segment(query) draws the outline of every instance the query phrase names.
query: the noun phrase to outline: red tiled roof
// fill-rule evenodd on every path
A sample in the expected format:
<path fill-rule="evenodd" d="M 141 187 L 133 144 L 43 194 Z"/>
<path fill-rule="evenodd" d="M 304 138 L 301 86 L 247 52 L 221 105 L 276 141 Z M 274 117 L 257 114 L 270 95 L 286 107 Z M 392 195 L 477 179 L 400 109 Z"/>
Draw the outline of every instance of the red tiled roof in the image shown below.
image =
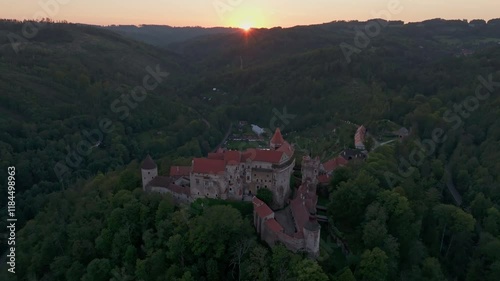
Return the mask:
<path fill-rule="evenodd" d="M 254 208 L 255 211 L 259 217 L 264 218 L 274 213 L 273 212 L 262 200 L 261 200 L 256 197 L 254 197 L 252 201 Z"/>
<path fill-rule="evenodd" d="M 272 150 L 250 149 L 249 149 L 242 153 L 242 161 L 247 161 L 245 160 L 250 159 L 252 161 L 269 162 L 267 163 L 279 164 L 283 155 L 283 152 L 279 151 Z"/>
<path fill-rule="evenodd" d="M 273 145 L 282 145 L 285 141 L 283 137 L 279 128 L 277 128 L 270 142 Z"/>
<path fill-rule="evenodd" d="M 293 148 L 288 142 L 284 141 L 283 144 L 276 150 L 279 151 L 284 152 L 288 157 L 292 157 L 294 152 Z"/>
<path fill-rule="evenodd" d="M 317 178 L 319 183 L 329 183 L 330 181 L 330 176 L 325 174 L 321 174 L 323 175 L 319 175 Z"/>
<path fill-rule="evenodd" d="M 355 136 L 355 145 L 360 144 L 362 145 L 365 140 L 366 130 L 367 129 L 363 126 L 360 126 L 357 130 Z"/>
<path fill-rule="evenodd" d="M 169 177 L 162 176 L 158 176 L 154 178 L 148 183 L 149 188 L 150 187 L 157 187 L 169 189 L 171 191 L 178 194 L 185 194 L 189 196 L 190 194 L 190 187 L 184 187 L 176 185 L 173 182 L 173 178 Z"/>
<path fill-rule="evenodd" d="M 270 219 L 265 222 L 265 223 L 268 228 L 273 232 L 283 232 L 283 227 L 274 219 Z"/>
<path fill-rule="evenodd" d="M 303 227 L 308 220 L 309 218 L 309 212 L 306 207 L 302 200 L 299 198 L 295 198 L 297 199 L 292 200 L 290 205 L 292 212 L 293 217 L 296 225 L 297 232 L 302 232 L 303 228 Z"/>
<path fill-rule="evenodd" d="M 309 191 L 309 186 L 306 184 L 302 184 L 297 191 L 296 197 L 291 201 L 290 205 L 296 226 L 297 231 L 300 235 L 305 225 L 309 220 L 310 215 L 310 211 L 315 211 L 317 202 L 317 195 Z"/>
<path fill-rule="evenodd" d="M 197 158 L 193 159 L 193 172 L 195 173 L 210 174 L 217 174 L 221 173 L 225 171 L 225 164 L 224 160 L 219 160 L 203 158 Z"/>
<path fill-rule="evenodd" d="M 157 166 L 155 162 L 153 160 L 149 154 L 148 154 L 144 161 L 143 162 L 141 168 L 147 170 L 149 170 L 157 168 Z"/>
<path fill-rule="evenodd" d="M 185 195 L 190 196 L 190 187 L 183 187 L 178 185 L 172 184 L 170 184 L 168 188 L 169 189 L 173 192 L 180 194 L 187 194 Z"/>
<path fill-rule="evenodd" d="M 207 159 L 208 157 L 208 159 L 212 159 L 223 160 L 224 158 L 224 153 L 222 152 L 218 152 L 214 153 L 208 153 Z"/>
<path fill-rule="evenodd" d="M 329 173 L 333 171 L 339 167 L 342 166 L 346 165 L 348 162 L 347 160 L 342 157 L 339 157 L 332 159 L 324 163 L 323 162 L 323 167 L 326 172 Z"/>
<path fill-rule="evenodd" d="M 191 167 L 189 166 L 171 166 L 170 171 L 170 176 L 189 176 L 191 171 Z"/>
<path fill-rule="evenodd" d="M 241 161 L 241 152 L 237 151 L 226 151 L 224 154 L 224 159 L 226 164 L 233 165 L 239 164 Z"/>

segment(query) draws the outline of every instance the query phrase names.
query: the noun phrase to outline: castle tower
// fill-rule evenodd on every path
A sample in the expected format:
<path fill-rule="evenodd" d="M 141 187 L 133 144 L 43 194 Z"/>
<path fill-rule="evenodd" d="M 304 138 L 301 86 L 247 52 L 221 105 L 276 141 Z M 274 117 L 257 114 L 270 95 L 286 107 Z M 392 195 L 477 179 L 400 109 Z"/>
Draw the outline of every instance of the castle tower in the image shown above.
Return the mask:
<path fill-rule="evenodd" d="M 309 219 L 304 226 L 303 229 L 305 244 L 305 250 L 311 257 L 316 258 L 319 256 L 319 252 L 320 234 L 321 227 L 317 220 L 316 213 L 315 211 L 310 211 Z"/>
<path fill-rule="evenodd" d="M 270 141 L 270 148 L 275 150 L 281 147 L 285 142 L 284 138 L 283 137 L 279 128 L 277 128 L 273 136 Z"/>
<path fill-rule="evenodd" d="M 143 190 L 145 191 L 145 188 L 150 181 L 158 175 L 157 166 L 155 162 L 153 160 L 150 155 L 147 155 L 141 166 L 141 174 Z"/>
<path fill-rule="evenodd" d="M 303 185 L 308 179 L 314 186 L 318 184 L 317 177 L 319 172 L 320 162 L 319 158 L 317 157 L 313 159 L 309 156 L 304 156 L 302 160 L 301 169 L 302 177 L 302 181 Z"/>

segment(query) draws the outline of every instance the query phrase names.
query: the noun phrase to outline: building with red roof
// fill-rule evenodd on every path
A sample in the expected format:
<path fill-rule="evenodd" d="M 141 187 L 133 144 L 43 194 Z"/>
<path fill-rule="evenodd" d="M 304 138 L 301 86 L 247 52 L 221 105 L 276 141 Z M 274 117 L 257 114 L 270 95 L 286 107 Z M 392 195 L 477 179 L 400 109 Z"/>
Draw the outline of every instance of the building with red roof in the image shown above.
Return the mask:
<path fill-rule="evenodd" d="M 192 162 L 192 173 L 205 174 L 217 174 L 224 173 L 226 164 L 224 160 L 213 159 L 205 158 L 195 158 Z"/>
<path fill-rule="evenodd" d="M 365 150 L 365 146 L 364 142 L 365 142 L 367 130 L 362 124 L 357 130 L 355 134 L 354 141 L 356 149 Z"/>
<path fill-rule="evenodd" d="M 284 212 L 285 216 L 278 217 L 264 202 L 256 197 L 252 200 L 254 208 L 254 225 L 262 240 L 266 241 L 270 246 L 274 246 L 278 242 L 282 243 L 285 247 L 294 252 L 306 252 L 312 257 L 318 257 L 319 253 L 320 233 L 321 227 L 318 222 L 316 216 L 316 207 L 318 198 L 316 192 L 316 184 L 308 179 L 299 187 L 296 193 L 295 198 L 291 200 L 289 205 L 283 210 L 278 212 Z"/>
<path fill-rule="evenodd" d="M 183 186 L 176 184 L 176 179 L 173 177 L 157 176 L 146 184 L 145 190 L 149 192 L 155 192 L 163 194 L 170 194 L 175 201 L 182 202 L 190 202 L 190 186 Z"/>
<path fill-rule="evenodd" d="M 261 238 L 272 246 L 279 242 L 283 243 L 290 250 L 296 252 L 305 252 L 313 257 L 317 257 L 319 253 L 320 226 L 316 219 L 316 206 L 317 202 L 316 187 L 320 164 L 319 158 L 303 157 L 302 162 L 303 182 L 291 201 L 290 179 L 295 163 L 293 146 L 283 139 L 280 129 L 276 130 L 270 141 L 270 149 L 248 149 L 244 151 L 236 151 L 220 149 L 213 153 L 209 153 L 206 158 L 194 158 L 190 166 L 170 166 L 170 176 L 158 176 L 156 164 L 148 154 L 141 166 L 141 170 L 144 190 L 157 193 L 170 194 L 176 201 L 190 202 L 197 198 L 212 198 L 242 200 L 251 200 L 253 204 L 254 225 Z M 272 202 L 268 205 L 253 195 L 261 188 L 268 188 L 273 194 Z M 276 218 L 274 210 L 280 209 L 280 216 Z"/>
<path fill-rule="evenodd" d="M 270 141 L 270 147 L 276 149 L 283 145 L 285 142 L 284 138 L 283 137 L 280 129 L 278 128 L 277 128 L 273 136 Z"/>
<path fill-rule="evenodd" d="M 191 166 L 171 166 L 170 171 L 170 176 L 177 177 L 185 176 L 189 176 L 191 172 Z"/>
<path fill-rule="evenodd" d="M 244 199 L 250 200 L 259 188 L 269 188 L 273 194 L 273 201 L 272 206 L 278 208 L 283 207 L 291 192 L 290 187 L 290 179 L 295 163 L 293 146 L 284 140 L 279 127 L 271 138 L 269 149 L 248 149 L 244 151 L 227 150 L 220 148 L 215 152 L 208 154 L 206 158 L 193 158 L 191 166 L 171 166 L 169 176 L 177 178 L 184 177 L 189 181 L 190 193 L 190 198 L 193 199 L 206 197 L 211 198 L 243 200 Z M 157 169 L 152 158 L 148 156 L 142 165 L 143 173 L 143 187 L 158 175 L 153 172 Z"/>
<path fill-rule="evenodd" d="M 340 167 L 344 166 L 348 164 L 348 160 L 344 159 L 344 158 L 339 156 L 326 162 L 322 164 L 323 169 L 326 174 L 330 174 L 335 170 Z"/>

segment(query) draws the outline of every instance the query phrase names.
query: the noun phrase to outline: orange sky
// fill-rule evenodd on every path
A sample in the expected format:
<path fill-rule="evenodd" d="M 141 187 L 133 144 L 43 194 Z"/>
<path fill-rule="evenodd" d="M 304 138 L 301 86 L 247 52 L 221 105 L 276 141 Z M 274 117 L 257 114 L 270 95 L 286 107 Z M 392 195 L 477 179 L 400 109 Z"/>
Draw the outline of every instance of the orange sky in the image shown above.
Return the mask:
<path fill-rule="evenodd" d="M 48 17 L 54 20 L 66 20 L 72 22 L 106 25 L 111 24 L 160 24 L 178 26 L 250 26 L 257 27 L 290 26 L 328 22 L 336 20 L 364 20 L 376 17 L 381 12 L 385 12 L 379 17 L 387 19 L 400 19 L 406 21 L 418 21 L 435 18 L 456 19 L 474 19 L 481 18 L 487 20 L 500 17 L 498 0 L 341 0 L 186 0 L 142 0 L 138 1 L 128 0 L 0 0 L 0 18 L 31 19 L 43 17 Z M 40 3 L 51 3 L 46 8 Z"/>

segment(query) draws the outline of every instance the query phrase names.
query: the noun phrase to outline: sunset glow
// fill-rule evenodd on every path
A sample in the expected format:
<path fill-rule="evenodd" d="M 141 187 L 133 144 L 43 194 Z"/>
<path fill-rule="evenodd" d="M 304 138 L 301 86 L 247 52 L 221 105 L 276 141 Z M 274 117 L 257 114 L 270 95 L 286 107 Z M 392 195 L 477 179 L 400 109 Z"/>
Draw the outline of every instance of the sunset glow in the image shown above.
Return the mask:
<path fill-rule="evenodd" d="M 269 27 L 270 23 L 268 19 L 269 15 L 263 10 L 256 7 L 250 6 L 243 6 L 238 9 L 235 9 L 227 12 L 223 21 L 224 25 L 238 27 L 246 31 L 248 31 L 252 28 Z"/>
<path fill-rule="evenodd" d="M 66 20 L 72 22 L 106 25 L 113 24 L 154 24 L 178 26 L 200 26 L 209 27 L 213 26 L 266 28 L 278 26 L 286 27 L 329 22 L 339 20 L 364 20 L 381 17 L 393 20 L 399 19 L 406 22 L 417 21 L 435 18 L 454 19 L 474 19 L 481 18 L 486 20 L 498 17 L 498 1 L 486 0 L 478 0 L 473 3 L 465 0 L 419 1 L 396 0 L 392 1 L 384 0 L 337 1 L 315 0 L 308 1 L 296 0 L 254 0 L 250 1 L 236 0 L 192 1 L 181 2 L 170 0 L 145 0 L 141 1 L 123 0 L 91 0 L 51 1 L 13 0 L 5 0 L 2 6 L 2 17 L 17 19 L 34 19 L 42 16 L 57 20 Z M 50 9 L 38 3 L 48 3 L 57 2 L 64 3 Z M 391 5 L 399 7 L 394 12 L 390 12 Z"/>
<path fill-rule="evenodd" d="M 240 28 L 244 30 L 246 32 L 250 31 L 252 27 L 251 24 L 244 24 L 240 25 Z"/>

